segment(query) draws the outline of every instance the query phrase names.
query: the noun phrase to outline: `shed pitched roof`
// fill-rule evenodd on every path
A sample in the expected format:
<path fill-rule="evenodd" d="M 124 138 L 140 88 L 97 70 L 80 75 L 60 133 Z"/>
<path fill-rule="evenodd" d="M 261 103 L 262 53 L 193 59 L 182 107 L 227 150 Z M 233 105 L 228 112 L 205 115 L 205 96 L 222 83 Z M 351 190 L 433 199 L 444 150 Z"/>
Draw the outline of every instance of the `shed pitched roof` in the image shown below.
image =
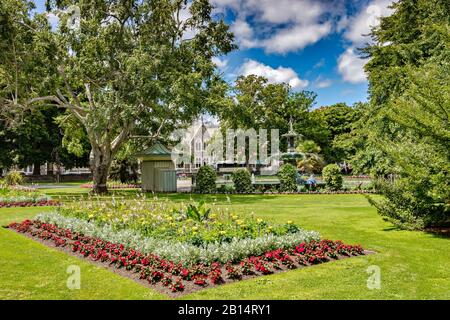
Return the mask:
<path fill-rule="evenodd" d="M 171 156 L 171 151 L 165 146 L 161 143 L 157 142 L 152 145 L 152 146 L 141 152 L 135 155 L 139 158 L 146 157 L 153 157 L 170 158 Z"/>

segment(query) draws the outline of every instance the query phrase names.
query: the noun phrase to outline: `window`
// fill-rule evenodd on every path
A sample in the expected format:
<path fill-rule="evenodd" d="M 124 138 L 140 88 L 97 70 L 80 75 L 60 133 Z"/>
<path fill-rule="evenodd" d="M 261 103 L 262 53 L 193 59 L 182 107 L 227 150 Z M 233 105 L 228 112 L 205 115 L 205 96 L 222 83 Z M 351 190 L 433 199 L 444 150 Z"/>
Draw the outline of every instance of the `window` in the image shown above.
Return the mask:
<path fill-rule="evenodd" d="M 201 142 L 197 141 L 195 145 L 196 147 L 194 148 L 198 151 L 201 151 L 202 150 L 202 146 Z"/>

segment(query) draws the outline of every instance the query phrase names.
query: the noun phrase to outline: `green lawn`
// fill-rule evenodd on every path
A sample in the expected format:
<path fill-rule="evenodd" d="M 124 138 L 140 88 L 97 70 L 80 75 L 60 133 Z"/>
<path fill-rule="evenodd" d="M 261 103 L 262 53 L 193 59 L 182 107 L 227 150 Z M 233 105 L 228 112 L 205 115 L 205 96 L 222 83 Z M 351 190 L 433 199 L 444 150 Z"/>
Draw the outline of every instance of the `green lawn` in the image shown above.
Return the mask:
<path fill-rule="evenodd" d="M 317 195 L 231 196 L 231 204 L 227 203 L 226 196 L 204 196 L 207 200 L 230 206 L 237 211 L 255 214 L 264 218 L 282 221 L 292 220 L 305 228 L 319 231 L 324 238 L 339 239 L 351 244 L 361 243 L 367 249 L 375 250 L 376 254 L 332 262 L 279 274 L 252 279 L 201 291 L 182 297 L 189 299 L 450 299 L 450 239 L 424 233 L 399 230 L 381 219 L 362 195 Z M 46 247 L 29 239 L 2 228 L 0 232 L 0 298 L 40 299 L 157 299 L 163 296 L 128 279 L 122 278 L 109 271 L 94 266 L 85 261 Z M 0 209 L 0 225 L 32 217 L 47 208 Z M 66 288 L 66 267 L 74 263 L 81 267 L 81 290 L 70 290 Z M 381 290 L 369 290 L 366 285 L 368 277 L 366 270 L 371 264 L 381 268 Z M 68 192 L 76 195 L 88 191 L 77 189 L 47 190 L 54 195 Z M 174 201 L 187 201 L 190 195 L 168 195 Z M 194 195 L 197 200 L 203 197 Z"/>

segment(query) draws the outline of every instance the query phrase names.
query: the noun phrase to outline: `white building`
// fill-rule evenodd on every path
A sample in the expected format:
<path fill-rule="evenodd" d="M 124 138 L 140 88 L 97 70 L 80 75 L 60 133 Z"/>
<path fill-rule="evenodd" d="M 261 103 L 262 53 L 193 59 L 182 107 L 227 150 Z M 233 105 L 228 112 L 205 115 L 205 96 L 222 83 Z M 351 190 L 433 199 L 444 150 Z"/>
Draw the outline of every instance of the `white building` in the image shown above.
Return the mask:
<path fill-rule="evenodd" d="M 189 127 L 186 134 L 182 140 L 182 142 L 188 149 L 183 151 L 190 155 L 190 161 L 181 161 L 177 163 L 178 170 L 187 173 L 191 173 L 196 172 L 197 169 L 203 165 L 208 164 L 214 165 L 213 161 L 214 153 L 208 153 L 207 146 L 216 133 L 220 133 L 219 126 L 209 122 L 196 121 L 191 127 Z"/>

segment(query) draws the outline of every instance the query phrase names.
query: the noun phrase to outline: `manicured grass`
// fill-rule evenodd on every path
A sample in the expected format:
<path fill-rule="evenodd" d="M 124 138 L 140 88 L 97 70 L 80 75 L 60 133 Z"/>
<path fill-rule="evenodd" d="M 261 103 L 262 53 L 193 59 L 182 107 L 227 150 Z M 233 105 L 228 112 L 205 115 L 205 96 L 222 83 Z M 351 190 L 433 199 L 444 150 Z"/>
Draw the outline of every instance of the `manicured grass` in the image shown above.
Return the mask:
<path fill-rule="evenodd" d="M 165 296 L 137 284 L 131 280 L 122 277 L 111 272 L 65 253 L 52 249 L 9 230 L 1 228 L 0 233 L 0 299 L 158 299 L 165 298 Z M 32 217 L 45 208 L 18 208 L 0 209 L 0 224 L 5 225 L 13 220 L 17 221 Z M 72 265 L 80 266 L 81 282 L 80 290 L 69 290 L 66 284 L 69 276 L 66 269 Z"/>
<path fill-rule="evenodd" d="M 297 270 L 235 283 L 197 292 L 183 297 L 189 299 L 450 299 L 450 277 L 448 270 L 450 263 L 450 239 L 424 233 L 398 230 L 380 218 L 362 195 L 311 195 L 231 196 L 229 204 L 226 196 L 196 196 L 192 198 L 216 202 L 220 205 L 227 205 L 239 212 L 248 213 L 253 212 L 258 216 L 280 222 L 291 220 L 305 228 L 319 231 L 323 237 L 336 240 L 340 239 L 349 244 L 360 244 L 367 249 L 374 250 L 376 254 L 337 261 Z M 149 298 L 153 299 L 163 297 L 154 291 L 76 258 L 44 246 L 5 229 L 0 229 L 0 298 L 43 299 L 114 298 L 122 299 Z M 4 225 L 10 222 L 32 217 L 45 208 L 0 209 L 0 224 Z M 82 290 L 68 290 L 65 283 L 67 278 L 66 267 L 72 263 L 80 265 L 82 272 Z M 369 275 L 366 270 L 371 265 L 377 265 L 381 271 L 381 289 L 369 290 L 366 285 Z M 159 195 L 177 201 L 189 201 L 190 195 Z M 80 190 L 51 190 L 57 195 Z"/>

